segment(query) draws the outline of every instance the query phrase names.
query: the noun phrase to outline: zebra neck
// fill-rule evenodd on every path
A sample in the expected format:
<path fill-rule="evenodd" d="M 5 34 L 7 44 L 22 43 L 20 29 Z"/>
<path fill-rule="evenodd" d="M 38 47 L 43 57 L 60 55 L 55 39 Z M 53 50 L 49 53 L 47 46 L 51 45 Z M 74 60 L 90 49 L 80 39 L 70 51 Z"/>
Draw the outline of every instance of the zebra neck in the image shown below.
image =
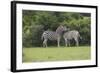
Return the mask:
<path fill-rule="evenodd" d="M 59 32 L 55 32 L 58 34 L 59 34 L 60 37 L 61 35 L 63 34 Z"/>

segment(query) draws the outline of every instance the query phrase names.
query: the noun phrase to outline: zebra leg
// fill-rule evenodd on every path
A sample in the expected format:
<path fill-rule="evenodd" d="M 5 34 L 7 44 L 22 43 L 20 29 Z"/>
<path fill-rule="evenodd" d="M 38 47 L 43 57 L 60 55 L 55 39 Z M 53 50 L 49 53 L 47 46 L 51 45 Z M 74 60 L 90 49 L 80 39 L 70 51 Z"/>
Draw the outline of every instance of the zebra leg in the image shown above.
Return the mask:
<path fill-rule="evenodd" d="M 58 47 L 60 47 L 60 39 L 59 37 L 57 41 Z"/>
<path fill-rule="evenodd" d="M 65 43 L 66 47 L 69 46 L 67 45 L 68 41 L 65 37 Z"/>
<path fill-rule="evenodd" d="M 43 47 L 45 47 L 45 39 L 43 42 Z"/>
<path fill-rule="evenodd" d="M 47 38 L 46 40 L 46 43 L 45 44 L 47 48 Z"/>
<path fill-rule="evenodd" d="M 47 39 L 44 39 L 43 43 L 43 47 L 47 47 Z"/>
<path fill-rule="evenodd" d="M 79 46 L 78 38 L 75 38 L 76 46 Z"/>
<path fill-rule="evenodd" d="M 70 48 L 70 40 L 68 40 L 68 45 Z"/>

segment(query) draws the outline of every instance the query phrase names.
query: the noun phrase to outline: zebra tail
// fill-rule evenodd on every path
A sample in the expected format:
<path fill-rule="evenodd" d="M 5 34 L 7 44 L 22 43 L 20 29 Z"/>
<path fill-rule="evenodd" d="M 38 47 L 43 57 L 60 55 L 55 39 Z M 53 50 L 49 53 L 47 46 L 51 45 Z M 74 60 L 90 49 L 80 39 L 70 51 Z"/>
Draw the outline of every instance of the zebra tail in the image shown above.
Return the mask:
<path fill-rule="evenodd" d="M 41 39 L 42 41 L 44 37 L 42 33 Z"/>
<path fill-rule="evenodd" d="M 79 33 L 79 38 L 82 39 L 82 38 Z"/>

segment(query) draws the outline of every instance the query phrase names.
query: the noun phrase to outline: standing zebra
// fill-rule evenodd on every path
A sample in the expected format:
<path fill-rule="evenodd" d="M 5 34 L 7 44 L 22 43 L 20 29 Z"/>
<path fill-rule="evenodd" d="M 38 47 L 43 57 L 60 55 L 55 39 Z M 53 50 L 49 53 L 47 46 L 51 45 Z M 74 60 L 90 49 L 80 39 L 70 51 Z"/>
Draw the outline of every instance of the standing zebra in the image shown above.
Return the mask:
<path fill-rule="evenodd" d="M 70 30 L 72 31 L 68 31 L 64 33 L 63 37 L 65 41 L 65 45 L 67 46 L 68 44 L 70 47 L 70 40 L 74 39 L 74 40 L 76 44 L 76 46 L 79 46 L 79 38 L 81 38 L 79 32 L 76 30 Z"/>
<path fill-rule="evenodd" d="M 50 40 L 52 41 L 55 40 L 57 41 L 58 48 L 60 45 L 60 39 L 63 32 L 66 31 L 66 27 L 62 25 L 60 25 L 56 30 L 55 32 L 53 31 L 48 30 L 43 32 L 42 37 L 40 38 L 44 39 L 43 42 L 43 47 L 47 47 L 47 41 Z"/>

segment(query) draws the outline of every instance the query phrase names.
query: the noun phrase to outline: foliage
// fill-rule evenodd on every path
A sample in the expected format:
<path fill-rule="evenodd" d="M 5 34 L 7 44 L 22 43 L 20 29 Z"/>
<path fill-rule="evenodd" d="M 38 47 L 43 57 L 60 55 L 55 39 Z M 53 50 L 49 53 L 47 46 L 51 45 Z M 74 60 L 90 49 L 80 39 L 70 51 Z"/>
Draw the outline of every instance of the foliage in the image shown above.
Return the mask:
<path fill-rule="evenodd" d="M 91 36 L 90 35 L 91 31 L 90 30 L 91 18 L 89 13 L 84 13 L 68 12 L 61 12 L 45 11 L 35 11 L 27 10 L 23 10 L 23 14 L 22 19 L 23 17 L 23 23 L 22 21 L 23 25 L 23 47 L 29 47 L 38 46 L 42 46 L 42 43 L 41 36 L 43 32 L 44 31 L 49 29 L 53 31 L 55 31 L 59 25 L 63 24 L 67 27 L 71 29 L 69 30 L 78 30 L 80 33 L 82 38 L 81 45 L 90 45 Z M 63 44 L 63 42 L 60 43 Z M 55 42 L 54 45 L 56 44 Z"/>

